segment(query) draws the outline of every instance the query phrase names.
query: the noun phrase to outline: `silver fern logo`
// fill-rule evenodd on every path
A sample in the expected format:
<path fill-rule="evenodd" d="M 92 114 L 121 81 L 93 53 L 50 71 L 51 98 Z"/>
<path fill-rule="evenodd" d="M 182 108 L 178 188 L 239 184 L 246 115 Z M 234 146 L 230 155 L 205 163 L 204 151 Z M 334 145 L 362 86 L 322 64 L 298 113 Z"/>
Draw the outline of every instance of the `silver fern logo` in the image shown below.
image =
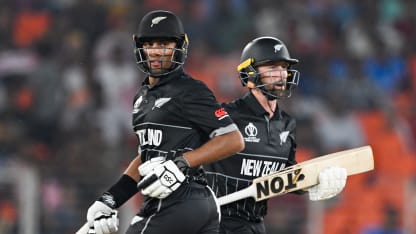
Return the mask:
<path fill-rule="evenodd" d="M 141 95 L 135 102 L 134 104 L 132 113 L 135 114 L 139 112 L 139 107 L 143 99 L 143 98 Z"/>
<path fill-rule="evenodd" d="M 161 21 L 167 18 L 166 16 L 158 16 L 160 17 L 156 17 L 152 19 L 152 23 L 151 26 L 152 28 L 154 24 L 155 25 L 159 23 Z"/>
<path fill-rule="evenodd" d="M 274 53 L 276 53 L 281 50 L 281 48 L 284 46 L 281 44 L 276 44 L 274 47 Z"/>
<path fill-rule="evenodd" d="M 281 132 L 279 136 L 280 136 L 280 145 L 283 145 L 281 144 L 286 143 L 288 135 L 289 135 L 289 131 L 283 131 L 285 132 Z"/>
<path fill-rule="evenodd" d="M 154 110 L 154 108 L 160 108 L 165 104 L 171 100 L 171 98 L 160 98 L 156 100 L 154 106 L 153 105 L 152 110 Z"/>

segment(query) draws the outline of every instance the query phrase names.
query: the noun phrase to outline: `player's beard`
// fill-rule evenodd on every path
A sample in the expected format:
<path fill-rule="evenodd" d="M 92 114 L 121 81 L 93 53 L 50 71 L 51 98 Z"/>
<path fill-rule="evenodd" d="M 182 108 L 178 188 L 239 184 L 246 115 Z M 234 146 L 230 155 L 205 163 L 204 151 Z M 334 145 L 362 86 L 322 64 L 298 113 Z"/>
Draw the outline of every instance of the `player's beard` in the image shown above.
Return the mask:
<path fill-rule="evenodd" d="M 288 93 L 289 92 L 287 83 L 284 81 L 280 81 L 278 82 L 271 83 L 267 84 L 264 84 L 261 89 L 268 99 L 274 99 L 279 98 L 286 97 Z"/>
<path fill-rule="evenodd" d="M 173 65 L 173 63 L 172 61 L 162 58 L 158 60 L 152 60 L 148 62 L 149 70 L 150 70 L 152 74 L 162 74 L 166 73 L 170 71 Z M 157 65 L 152 66 L 153 63 L 157 63 Z"/>

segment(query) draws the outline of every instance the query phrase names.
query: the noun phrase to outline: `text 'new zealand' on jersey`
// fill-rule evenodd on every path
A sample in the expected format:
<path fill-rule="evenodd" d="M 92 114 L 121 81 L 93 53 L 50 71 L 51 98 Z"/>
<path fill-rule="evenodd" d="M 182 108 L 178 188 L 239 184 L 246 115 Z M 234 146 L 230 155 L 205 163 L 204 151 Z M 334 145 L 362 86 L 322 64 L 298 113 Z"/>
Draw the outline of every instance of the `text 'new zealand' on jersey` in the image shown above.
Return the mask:
<path fill-rule="evenodd" d="M 148 83 L 148 77 L 144 82 L 142 87 L 135 97 L 133 111 L 133 126 L 139 142 L 139 152 L 143 162 L 153 157 L 174 155 L 178 151 L 188 151 L 197 148 L 216 135 L 221 135 L 233 131 L 237 129 L 228 114 L 217 102 L 215 97 L 205 84 L 189 76 L 181 69 L 160 80 L 157 84 L 151 87 Z"/>

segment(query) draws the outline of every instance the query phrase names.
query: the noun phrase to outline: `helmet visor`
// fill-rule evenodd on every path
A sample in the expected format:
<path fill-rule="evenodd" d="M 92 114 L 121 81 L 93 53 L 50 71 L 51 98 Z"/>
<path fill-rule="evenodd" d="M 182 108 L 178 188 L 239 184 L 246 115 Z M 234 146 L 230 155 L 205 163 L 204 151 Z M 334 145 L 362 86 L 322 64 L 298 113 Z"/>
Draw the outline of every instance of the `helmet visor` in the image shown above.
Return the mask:
<path fill-rule="evenodd" d="M 145 48 L 137 48 L 135 52 L 137 64 L 138 66 L 143 72 L 153 76 L 158 76 L 167 74 L 176 68 L 182 66 L 184 63 L 183 58 L 185 53 L 181 50 L 176 48 Z M 154 52 L 155 49 L 158 52 Z"/>
<path fill-rule="evenodd" d="M 247 83 L 248 80 L 252 80 L 256 88 L 260 89 L 267 97 L 272 99 L 281 98 L 289 98 L 292 94 L 292 90 L 298 85 L 299 81 L 299 71 L 291 69 L 287 70 L 273 69 L 269 70 L 259 73 L 255 72 L 255 74 L 246 74 L 242 75 L 240 72 L 240 78 L 245 77 L 242 80 L 243 83 Z"/>

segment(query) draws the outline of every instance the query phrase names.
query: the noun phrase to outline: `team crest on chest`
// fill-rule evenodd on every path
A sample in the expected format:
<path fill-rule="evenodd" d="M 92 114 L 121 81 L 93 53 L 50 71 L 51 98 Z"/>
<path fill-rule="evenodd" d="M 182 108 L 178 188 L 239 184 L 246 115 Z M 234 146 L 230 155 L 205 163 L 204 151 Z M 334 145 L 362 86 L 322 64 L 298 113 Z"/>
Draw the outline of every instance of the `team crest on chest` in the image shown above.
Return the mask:
<path fill-rule="evenodd" d="M 156 100 L 154 106 L 153 105 L 152 110 L 154 110 L 156 108 L 160 108 L 165 104 L 171 100 L 171 98 L 160 98 Z"/>
<path fill-rule="evenodd" d="M 283 145 L 283 143 L 286 143 L 288 135 L 289 135 L 289 131 L 283 131 L 285 132 L 281 132 L 279 136 L 280 136 L 280 145 Z"/>
<path fill-rule="evenodd" d="M 139 107 L 143 99 L 143 98 L 141 95 L 135 102 L 134 104 L 132 113 L 135 114 L 139 112 Z"/>
<path fill-rule="evenodd" d="M 258 143 L 260 140 L 260 138 L 257 138 L 258 131 L 256 126 L 252 123 L 250 122 L 244 129 L 245 136 L 244 139 L 246 142 L 253 142 Z"/>

